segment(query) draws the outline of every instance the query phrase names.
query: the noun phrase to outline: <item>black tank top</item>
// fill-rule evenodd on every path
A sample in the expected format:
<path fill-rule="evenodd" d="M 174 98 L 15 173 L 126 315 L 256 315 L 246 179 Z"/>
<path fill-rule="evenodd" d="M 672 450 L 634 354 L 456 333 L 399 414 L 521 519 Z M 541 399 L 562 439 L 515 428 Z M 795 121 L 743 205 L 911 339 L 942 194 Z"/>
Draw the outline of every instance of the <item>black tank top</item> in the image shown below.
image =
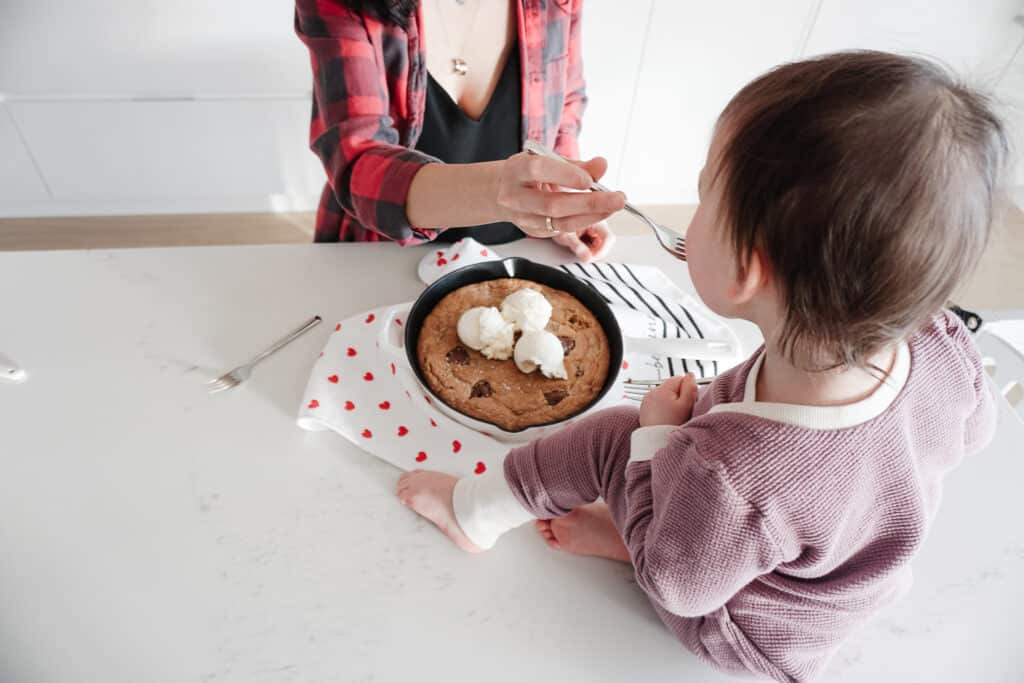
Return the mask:
<path fill-rule="evenodd" d="M 521 98 L 519 45 L 513 45 L 492 96 L 479 120 L 475 120 L 466 115 L 429 73 L 428 80 L 424 124 L 416 149 L 448 163 L 472 163 L 501 160 L 521 151 Z M 522 238 L 525 234 L 510 222 L 499 222 L 477 226 L 447 229 L 441 232 L 436 242 L 452 242 L 469 235 L 483 244 L 500 244 Z"/>

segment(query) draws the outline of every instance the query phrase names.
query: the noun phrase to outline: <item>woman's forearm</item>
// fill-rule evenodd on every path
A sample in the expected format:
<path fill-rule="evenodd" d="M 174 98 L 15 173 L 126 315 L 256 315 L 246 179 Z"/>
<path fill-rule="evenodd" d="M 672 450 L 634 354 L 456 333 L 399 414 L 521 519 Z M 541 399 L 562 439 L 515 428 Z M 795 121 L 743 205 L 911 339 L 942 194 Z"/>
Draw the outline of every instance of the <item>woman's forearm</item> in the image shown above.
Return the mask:
<path fill-rule="evenodd" d="M 432 163 L 424 165 L 415 175 L 408 191 L 406 206 L 407 218 L 411 225 L 421 228 L 461 227 L 485 224 L 502 220 L 497 200 L 499 181 L 504 161 L 463 164 Z"/>

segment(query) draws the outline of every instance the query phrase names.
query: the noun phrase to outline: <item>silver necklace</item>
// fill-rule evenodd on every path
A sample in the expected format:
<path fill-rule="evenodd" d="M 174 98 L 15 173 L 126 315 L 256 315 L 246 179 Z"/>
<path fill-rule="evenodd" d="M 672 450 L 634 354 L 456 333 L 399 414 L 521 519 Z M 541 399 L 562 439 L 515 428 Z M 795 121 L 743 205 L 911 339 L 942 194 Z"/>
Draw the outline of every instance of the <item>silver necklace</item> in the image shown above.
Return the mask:
<path fill-rule="evenodd" d="M 458 55 L 464 51 L 469 38 L 472 34 L 482 5 L 482 0 L 477 0 L 476 8 L 472 17 L 466 36 L 458 50 L 454 50 L 453 42 L 452 43 L 441 7 L 440 0 L 435 0 L 435 4 L 437 9 L 437 15 L 440 21 L 446 42 L 450 50 L 457 54 L 451 59 L 452 67 L 452 72 L 460 76 L 467 76 L 469 69 L 467 61 Z M 456 0 L 456 3 L 461 6 L 465 5 L 465 0 Z"/>

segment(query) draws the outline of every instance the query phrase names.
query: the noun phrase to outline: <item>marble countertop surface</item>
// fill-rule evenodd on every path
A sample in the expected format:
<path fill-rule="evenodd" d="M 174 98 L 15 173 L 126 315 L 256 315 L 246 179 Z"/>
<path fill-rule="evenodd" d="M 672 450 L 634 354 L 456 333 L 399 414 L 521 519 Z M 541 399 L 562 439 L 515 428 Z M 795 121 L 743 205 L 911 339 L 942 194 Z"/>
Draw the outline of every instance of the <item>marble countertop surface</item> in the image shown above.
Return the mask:
<path fill-rule="evenodd" d="M 298 430 L 294 418 L 309 370 L 333 325 L 323 325 L 260 367 L 248 385 L 212 398 L 182 369 L 195 364 L 220 368 L 241 360 L 315 313 L 332 322 L 371 307 L 413 299 L 421 288 L 413 272 L 424 250 L 388 245 L 300 245 L 10 253 L 0 254 L 0 349 L 30 371 L 27 384 L 0 386 L 0 680 L 24 683 L 403 681 L 726 681 L 675 643 L 633 582 L 629 566 L 551 552 L 528 526 L 511 533 L 491 553 L 464 555 L 393 498 L 398 472 L 332 434 Z M 942 513 L 915 565 L 915 587 L 902 602 L 884 611 L 840 651 L 823 681 L 1020 681 L 1024 675 L 1024 519 L 1020 507 L 1024 468 L 1024 426 L 1005 412 L 995 444 L 948 477 Z M 668 260 L 647 236 L 621 238 L 614 259 L 656 265 L 686 283 L 685 265 Z M 532 241 L 499 250 L 550 262 L 562 256 L 548 244 Z"/>

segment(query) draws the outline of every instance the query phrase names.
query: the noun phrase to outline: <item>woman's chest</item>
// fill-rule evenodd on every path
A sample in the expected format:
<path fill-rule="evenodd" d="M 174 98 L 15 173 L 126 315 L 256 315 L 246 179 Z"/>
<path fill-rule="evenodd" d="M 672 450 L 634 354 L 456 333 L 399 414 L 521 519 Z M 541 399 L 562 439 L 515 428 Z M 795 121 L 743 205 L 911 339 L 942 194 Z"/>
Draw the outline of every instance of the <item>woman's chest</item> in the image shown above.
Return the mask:
<path fill-rule="evenodd" d="M 498 82 L 510 51 L 516 43 L 517 29 L 516 4 L 511 1 L 477 0 L 424 0 L 422 12 L 422 30 L 427 69 L 437 82 L 469 117 L 476 119 L 484 112 Z"/>

